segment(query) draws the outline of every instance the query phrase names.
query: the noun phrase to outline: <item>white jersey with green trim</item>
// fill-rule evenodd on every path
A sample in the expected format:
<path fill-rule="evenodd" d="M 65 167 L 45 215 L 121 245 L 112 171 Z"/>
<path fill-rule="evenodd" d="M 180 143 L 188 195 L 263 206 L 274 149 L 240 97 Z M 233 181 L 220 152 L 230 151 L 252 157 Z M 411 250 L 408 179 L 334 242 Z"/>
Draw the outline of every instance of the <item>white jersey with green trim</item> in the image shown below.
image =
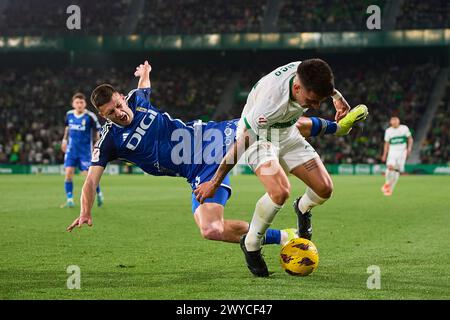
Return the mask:
<path fill-rule="evenodd" d="M 303 108 L 291 98 L 291 87 L 298 67 L 301 61 L 289 63 L 274 70 L 259 80 L 254 86 L 248 96 L 247 101 L 241 116 L 241 121 L 244 121 L 247 129 L 251 129 L 257 134 L 262 129 L 277 128 L 281 131 L 290 131 L 298 119 L 303 115 L 307 108 Z"/>
<path fill-rule="evenodd" d="M 400 125 L 398 128 L 390 127 L 386 129 L 384 138 L 385 142 L 389 143 L 389 153 L 393 152 L 400 153 L 404 152 L 407 148 L 407 143 L 408 139 L 411 135 L 409 128 L 405 125 Z"/>

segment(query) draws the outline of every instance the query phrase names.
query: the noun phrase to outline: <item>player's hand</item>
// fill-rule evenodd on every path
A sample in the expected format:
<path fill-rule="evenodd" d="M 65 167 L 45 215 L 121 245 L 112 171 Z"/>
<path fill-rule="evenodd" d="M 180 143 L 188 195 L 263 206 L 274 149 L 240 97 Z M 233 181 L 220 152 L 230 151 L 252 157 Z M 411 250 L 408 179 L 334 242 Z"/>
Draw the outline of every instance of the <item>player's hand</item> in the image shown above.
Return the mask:
<path fill-rule="evenodd" d="M 338 100 L 334 101 L 333 102 L 334 105 L 336 110 L 335 121 L 338 121 L 345 117 L 351 109 L 344 97 L 343 97 Z"/>
<path fill-rule="evenodd" d="M 381 160 L 381 162 L 385 162 L 386 160 L 386 155 L 382 155 Z"/>
<path fill-rule="evenodd" d="M 84 214 L 80 214 L 80 215 L 81 216 L 74 220 L 74 221 L 71 225 L 66 228 L 66 231 L 70 232 L 76 227 L 82 228 L 80 227 L 84 224 L 87 224 L 88 226 L 92 226 L 92 217 L 89 213 L 88 215 Z"/>
<path fill-rule="evenodd" d="M 194 194 L 196 197 L 197 201 L 199 201 L 202 205 L 204 202 L 207 198 L 212 198 L 217 190 L 219 186 L 215 183 L 211 181 L 207 181 L 207 182 L 202 183 L 194 190 Z"/>
<path fill-rule="evenodd" d="M 62 152 L 65 153 L 66 153 L 67 149 L 67 140 L 62 140 L 61 147 Z"/>
<path fill-rule="evenodd" d="M 147 60 L 143 63 L 145 64 L 140 64 L 137 68 L 136 66 L 136 71 L 134 72 L 134 76 L 136 77 L 140 77 L 147 73 L 147 74 L 151 72 L 152 68 L 150 64 L 149 64 Z"/>

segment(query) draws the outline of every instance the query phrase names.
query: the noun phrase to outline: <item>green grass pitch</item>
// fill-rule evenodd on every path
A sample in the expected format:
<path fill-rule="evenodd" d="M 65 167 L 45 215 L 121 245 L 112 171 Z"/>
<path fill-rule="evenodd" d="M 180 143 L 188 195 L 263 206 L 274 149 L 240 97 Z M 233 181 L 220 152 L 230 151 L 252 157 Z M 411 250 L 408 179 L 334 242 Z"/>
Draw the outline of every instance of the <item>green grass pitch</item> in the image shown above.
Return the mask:
<path fill-rule="evenodd" d="M 1 219 L 0 246 L 0 299 L 450 299 L 450 176 L 401 176 L 393 197 L 385 197 L 379 192 L 384 178 L 380 176 L 334 176 L 335 191 L 331 200 L 313 211 L 314 241 L 319 250 L 320 260 L 317 271 L 305 278 L 290 276 L 281 270 L 278 260 L 279 246 L 265 246 L 265 256 L 270 270 L 275 272 L 270 278 L 255 278 L 248 271 L 238 245 L 205 240 L 201 238 L 190 211 L 190 188 L 183 178 L 137 176 L 105 176 L 101 182 L 106 201 L 103 208 L 93 210 L 94 226 L 67 233 L 65 229 L 79 213 L 79 200 L 75 209 L 60 209 L 59 205 L 64 201 L 63 176 L 28 176 L 10 175 L 0 177 L 0 215 Z M 255 202 L 264 191 L 254 176 L 232 177 L 233 195 L 226 208 L 226 218 L 250 220 Z M 292 178 L 292 197 L 275 219 L 273 228 L 295 227 L 296 219 L 290 203 L 293 198 L 304 191 L 304 185 Z M 81 272 L 81 290 L 68 290 L 66 284 L 69 275 L 66 269 L 68 265 L 79 265 Z M 381 290 L 368 290 L 366 284 L 368 277 L 367 268 L 372 265 L 379 266 L 381 271 Z M 75 180 L 75 199 L 79 198 L 83 177 L 77 176 Z"/>

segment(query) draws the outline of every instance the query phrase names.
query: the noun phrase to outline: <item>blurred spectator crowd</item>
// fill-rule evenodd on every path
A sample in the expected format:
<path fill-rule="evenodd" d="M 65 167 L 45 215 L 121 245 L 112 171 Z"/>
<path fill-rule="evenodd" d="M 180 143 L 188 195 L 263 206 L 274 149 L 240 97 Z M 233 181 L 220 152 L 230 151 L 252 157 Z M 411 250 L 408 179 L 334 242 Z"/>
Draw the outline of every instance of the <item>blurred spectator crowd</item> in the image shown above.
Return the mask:
<path fill-rule="evenodd" d="M 449 85 L 442 105 L 438 109 L 434 118 L 426 139 L 421 147 L 421 159 L 422 163 L 450 163 L 450 89 L 450 85 Z"/>
<path fill-rule="evenodd" d="M 19 35 L 50 36 L 66 34 L 115 35 L 134 33 L 139 34 L 191 34 L 214 33 L 260 32 L 264 25 L 264 18 L 277 21 L 275 31 L 286 32 L 331 31 L 367 31 L 366 22 L 369 15 L 367 9 L 369 5 L 379 5 L 383 17 L 385 13 L 383 10 L 388 8 L 386 0 L 280 0 L 279 10 L 268 11 L 269 0 L 121 0 L 113 1 L 99 0 L 95 1 L 85 0 L 24 0 L 18 1 L 0 0 L 0 29 L 2 35 Z M 448 28 L 450 24 L 450 4 L 448 0 L 408 0 L 403 2 L 397 16 L 396 29 L 433 28 Z M 71 31 L 66 26 L 66 21 L 71 12 L 67 13 L 67 8 L 73 4 L 81 8 L 81 30 Z"/>
<path fill-rule="evenodd" d="M 6 70 L 0 74 L 0 86 L 2 90 L 0 98 L 0 163 L 11 163 L 24 164 L 41 163 L 45 164 L 62 163 L 64 154 L 61 152 L 60 145 L 64 130 L 64 124 L 66 112 L 71 109 L 71 97 L 76 92 L 83 92 L 89 101 L 90 92 L 100 83 L 110 83 L 119 91 L 126 95 L 128 91 L 136 87 L 137 81 L 133 76 L 134 67 L 101 69 L 78 67 L 59 70 L 47 68 L 42 68 L 29 71 L 21 71 L 17 69 Z M 210 120 L 219 101 L 224 85 L 227 80 L 227 74 L 225 70 L 219 75 L 213 75 L 213 68 L 206 66 L 197 67 L 157 68 L 152 71 L 152 93 L 151 100 L 154 105 L 175 117 L 187 121 L 201 118 L 206 121 Z M 87 108 L 96 112 L 91 106 Z"/>
<path fill-rule="evenodd" d="M 283 0 L 283 4 L 278 21 L 279 31 L 284 32 L 288 32 L 303 31 L 307 32 L 316 31 L 367 31 L 366 22 L 369 15 L 366 12 L 369 5 L 378 5 L 382 11 L 385 0 L 360 0 L 356 1 L 352 0 Z"/>
<path fill-rule="evenodd" d="M 132 0 L 117 0 L 113 1 L 99 0 L 95 1 L 87 0 L 60 0 L 56 1 L 52 0 L 30 0 L 12 1 L 0 0 L 0 4 L 6 2 L 7 4 L 2 13 L 0 10 L 0 25 L 1 35 L 19 35 L 42 36 L 52 36 L 76 32 L 78 34 L 117 34 L 121 32 L 121 27 L 127 15 Z M 66 23 L 68 18 L 74 11 L 67 12 L 70 5 L 75 5 L 79 6 L 81 13 L 81 29 L 74 31 L 68 29 Z"/>
<path fill-rule="evenodd" d="M 403 2 L 401 13 L 403 13 L 397 17 L 397 22 L 396 27 L 399 29 L 425 29 L 448 28 L 450 27 L 450 1 L 446 0 L 431 0 L 427 1 L 415 0 L 407 0 Z"/>
<path fill-rule="evenodd" d="M 145 9 L 140 13 L 137 31 L 144 34 L 185 34 L 241 32 L 258 32 L 260 31 L 266 4 L 265 1 L 255 0 L 186 0 L 182 1 L 150 0 L 145 2 Z"/>
<path fill-rule="evenodd" d="M 70 98 L 77 91 L 83 92 L 88 98 L 93 88 L 102 82 L 110 83 L 125 94 L 136 85 L 132 67 L 100 69 L 82 67 L 59 69 L 42 68 L 29 71 L 10 69 L 0 74 L 0 123 L 0 163 L 61 163 L 64 158 L 59 146 L 63 135 L 65 114 L 71 109 Z M 433 83 L 439 69 L 437 65 L 430 60 L 424 63 L 402 63 L 395 61 L 379 60 L 374 58 L 369 61 L 357 63 L 353 62 L 332 65 L 335 75 L 336 86 L 344 95 L 352 107 L 360 103 L 368 104 L 370 115 L 365 123 L 353 131 L 351 135 L 339 138 L 332 136 L 310 138 L 312 143 L 326 163 L 378 163 L 382 150 L 384 131 L 391 115 L 398 115 L 403 123 L 407 124 L 414 133 L 426 106 Z M 199 119 L 206 121 L 238 118 L 245 103 L 246 94 L 261 76 L 274 68 L 268 63 L 242 68 L 240 72 L 235 104 L 219 115 L 215 113 L 231 73 L 226 67 L 202 65 L 196 66 L 176 66 L 156 68 L 152 71 L 152 90 L 151 101 L 155 106 L 184 121 Z M 422 160 L 426 163 L 448 161 L 449 142 L 448 93 L 447 100 L 437 114 L 422 153 Z M 330 119 L 334 118 L 334 108 L 330 98 L 316 111 L 310 110 L 306 115 L 315 115 Z"/>

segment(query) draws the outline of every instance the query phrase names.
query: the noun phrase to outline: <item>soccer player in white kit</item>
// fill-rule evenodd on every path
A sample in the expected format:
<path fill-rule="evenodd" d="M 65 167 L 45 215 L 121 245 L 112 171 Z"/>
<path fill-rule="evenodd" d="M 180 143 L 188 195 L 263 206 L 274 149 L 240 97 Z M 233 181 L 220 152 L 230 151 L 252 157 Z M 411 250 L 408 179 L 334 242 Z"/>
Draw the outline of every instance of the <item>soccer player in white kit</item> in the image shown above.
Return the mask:
<path fill-rule="evenodd" d="M 334 87 L 334 77 L 331 69 L 325 61 L 318 59 L 310 59 L 302 62 L 293 62 L 276 69 L 259 80 L 252 89 L 248 97 L 238 126 L 236 142 L 225 156 L 211 180 L 200 184 L 194 192 L 198 201 L 202 203 L 206 198 L 212 197 L 226 175 L 234 166 L 245 151 L 245 158 L 267 191 L 257 202 L 248 233 L 241 238 L 241 248 L 244 253 L 249 270 L 256 276 L 267 277 L 269 274 L 267 266 L 261 254 L 261 242 L 276 214 L 283 206 L 290 194 L 290 185 L 287 174 L 291 173 L 300 179 L 308 186 L 304 195 L 295 200 L 294 207 L 298 217 L 298 233 L 300 237 L 310 239 L 312 234 L 310 209 L 327 201 L 331 196 L 333 188 L 332 181 L 319 156 L 296 128 L 295 123 L 309 107 L 318 109 L 323 101 L 331 95 L 336 111 L 335 122 L 325 121 L 314 121 L 312 130 L 340 135 L 346 134 L 354 123 L 367 118 L 367 107 L 361 105 L 355 108 L 349 113 L 350 107 L 344 98 Z"/>
<path fill-rule="evenodd" d="M 390 127 L 386 129 L 384 139 L 384 148 L 382 158 L 382 162 L 386 162 L 385 184 L 382 187 L 381 191 L 387 196 L 391 196 L 399 178 L 400 173 L 404 172 L 404 168 L 407 157 L 409 156 L 412 150 L 413 143 L 413 139 L 409 128 L 405 125 L 400 124 L 400 120 L 396 115 L 390 118 Z"/>

